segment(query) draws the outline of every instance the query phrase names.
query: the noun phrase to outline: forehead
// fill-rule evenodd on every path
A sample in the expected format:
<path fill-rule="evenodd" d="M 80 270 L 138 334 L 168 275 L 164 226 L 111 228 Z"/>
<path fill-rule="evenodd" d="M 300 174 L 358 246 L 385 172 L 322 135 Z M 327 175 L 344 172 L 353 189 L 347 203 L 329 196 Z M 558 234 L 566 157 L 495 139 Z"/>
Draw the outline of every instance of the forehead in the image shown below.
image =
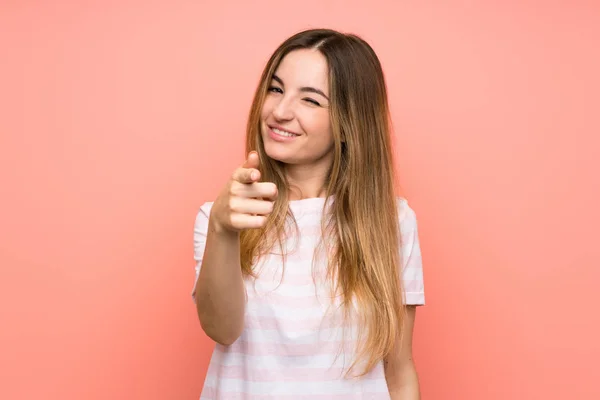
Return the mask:
<path fill-rule="evenodd" d="M 328 68 L 327 62 L 321 51 L 310 49 L 302 49 L 290 52 L 283 58 L 276 70 L 275 75 L 282 79 L 286 88 L 301 87 L 313 87 L 321 90 L 327 94 L 329 89 Z"/>

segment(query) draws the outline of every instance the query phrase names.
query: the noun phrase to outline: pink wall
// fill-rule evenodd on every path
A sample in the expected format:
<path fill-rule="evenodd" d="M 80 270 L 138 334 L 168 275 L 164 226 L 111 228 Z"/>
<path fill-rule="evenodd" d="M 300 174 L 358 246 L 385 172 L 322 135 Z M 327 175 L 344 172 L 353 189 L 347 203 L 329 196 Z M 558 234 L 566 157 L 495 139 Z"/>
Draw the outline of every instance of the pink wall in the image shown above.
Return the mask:
<path fill-rule="evenodd" d="M 600 344 L 599 170 L 600 4 L 591 2 L 434 2 L 350 1 L 257 2 L 129 1 L 68 5 L 64 2 L 7 1 L 0 6 L 0 181 L 3 195 L 0 219 L 0 372 L 1 399 L 198 399 L 212 346 L 198 325 L 190 294 L 193 281 L 192 228 L 195 211 L 204 200 L 213 198 L 242 156 L 245 119 L 254 87 L 266 58 L 280 41 L 298 29 L 323 25 L 360 33 L 375 46 L 386 70 L 399 146 L 398 158 L 405 192 L 419 217 L 426 273 L 427 306 L 419 310 L 414 344 L 424 400 L 600 399 Z"/>

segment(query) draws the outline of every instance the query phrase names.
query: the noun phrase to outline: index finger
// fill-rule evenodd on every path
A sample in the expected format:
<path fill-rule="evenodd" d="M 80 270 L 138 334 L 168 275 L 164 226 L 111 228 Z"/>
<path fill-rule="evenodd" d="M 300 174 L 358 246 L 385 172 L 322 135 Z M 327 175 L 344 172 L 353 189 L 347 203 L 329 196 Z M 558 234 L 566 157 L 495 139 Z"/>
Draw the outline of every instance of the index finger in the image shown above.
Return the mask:
<path fill-rule="evenodd" d="M 254 168 L 244 168 L 242 167 L 235 170 L 232 178 L 236 181 L 241 183 L 250 184 L 260 179 L 260 171 Z"/>

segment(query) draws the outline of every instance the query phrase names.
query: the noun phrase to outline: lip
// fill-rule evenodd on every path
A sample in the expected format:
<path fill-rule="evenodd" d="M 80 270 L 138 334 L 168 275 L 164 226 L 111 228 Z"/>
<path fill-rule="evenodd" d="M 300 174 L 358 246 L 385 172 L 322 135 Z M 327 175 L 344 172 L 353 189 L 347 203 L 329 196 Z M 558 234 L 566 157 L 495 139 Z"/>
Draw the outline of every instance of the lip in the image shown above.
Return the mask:
<path fill-rule="evenodd" d="M 268 125 L 268 133 L 270 138 L 276 141 L 281 142 L 287 142 L 291 141 L 295 139 L 299 136 L 298 134 L 276 125 Z M 284 131 L 291 133 L 293 133 L 295 136 L 292 137 L 282 136 L 274 132 L 273 129 L 276 129 Z"/>
<path fill-rule="evenodd" d="M 279 125 L 269 124 L 268 127 L 272 129 L 276 129 L 288 132 L 298 136 L 299 134 L 295 132 L 291 131 L 290 130 L 280 126 Z"/>

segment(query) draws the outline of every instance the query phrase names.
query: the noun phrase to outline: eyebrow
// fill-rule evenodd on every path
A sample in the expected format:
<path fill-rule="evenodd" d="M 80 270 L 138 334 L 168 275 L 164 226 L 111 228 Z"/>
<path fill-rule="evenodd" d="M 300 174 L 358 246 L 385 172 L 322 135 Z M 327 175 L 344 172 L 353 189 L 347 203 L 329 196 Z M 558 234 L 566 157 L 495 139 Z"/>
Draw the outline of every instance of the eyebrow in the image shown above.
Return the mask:
<path fill-rule="evenodd" d="M 312 87 L 301 87 L 300 90 L 302 92 L 308 92 L 318 94 L 322 96 L 326 99 L 329 100 L 328 96 L 324 94 L 324 92 L 319 89 Z M 276 75 L 273 75 L 272 79 L 276 81 L 283 86 L 284 86 L 283 80 Z"/>

